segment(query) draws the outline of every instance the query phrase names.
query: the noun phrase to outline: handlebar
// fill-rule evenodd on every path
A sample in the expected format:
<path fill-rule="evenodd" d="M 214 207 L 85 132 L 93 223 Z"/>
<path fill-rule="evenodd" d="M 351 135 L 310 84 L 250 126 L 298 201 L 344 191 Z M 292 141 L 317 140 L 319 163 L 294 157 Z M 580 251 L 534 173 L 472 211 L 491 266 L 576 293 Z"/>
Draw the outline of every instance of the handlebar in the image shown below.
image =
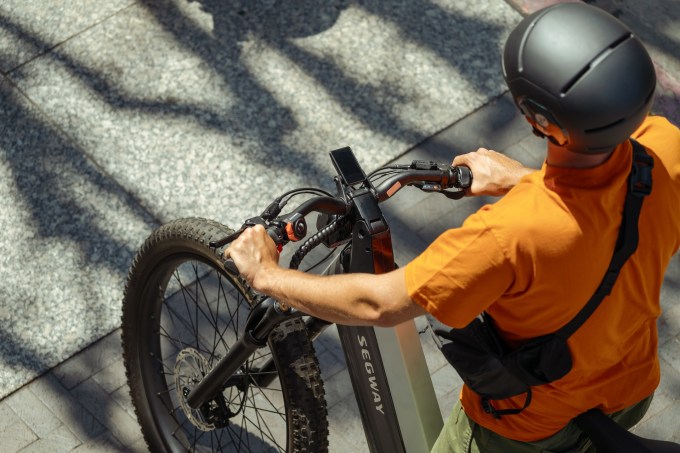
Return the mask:
<path fill-rule="evenodd" d="M 472 174 L 469 168 L 464 166 L 452 167 L 444 167 L 432 162 L 413 161 L 408 170 L 390 177 L 379 185 L 375 190 L 378 202 L 382 202 L 389 198 L 405 185 L 420 185 L 421 190 L 442 192 L 446 189 L 455 188 L 462 198 L 465 189 L 469 188 L 472 182 Z M 401 166 L 394 166 L 396 170 Z"/>
<path fill-rule="evenodd" d="M 273 209 L 271 204 L 261 216 L 247 220 L 240 229 L 227 237 L 210 243 L 211 247 L 218 248 L 235 240 L 245 229 L 258 224 L 265 226 L 269 235 L 281 250 L 282 246 L 291 241 L 298 241 L 305 237 L 307 230 L 305 216 L 313 212 L 339 217 L 347 215 L 351 209 L 351 198 L 353 194 L 371 192 L 378 204 L 390 198 L 403 187 L 411 185 L 428 192 L 440 192 L 453 199 L 460 199 L 464 194 L 464 190 L 470 187 L 472 182 L 472 174 L 469 168 L 461 166 L 454 167 L 429 161 L 414 161 L 410 164 L 393 165 L 384 167 L 371 174 L 374 180 L 383 179 L 375 188 L 367 179 L 358 189 L 337 180 L 340 192 L 337 196 L 323 195 L 313 197 L 300 204 L 290 213 L 269 221 L 268 213 Z M 232 260 L 228 259 L 224 264 L 225 268 L 234 274 L 238 274 L 238 270 Z"/>

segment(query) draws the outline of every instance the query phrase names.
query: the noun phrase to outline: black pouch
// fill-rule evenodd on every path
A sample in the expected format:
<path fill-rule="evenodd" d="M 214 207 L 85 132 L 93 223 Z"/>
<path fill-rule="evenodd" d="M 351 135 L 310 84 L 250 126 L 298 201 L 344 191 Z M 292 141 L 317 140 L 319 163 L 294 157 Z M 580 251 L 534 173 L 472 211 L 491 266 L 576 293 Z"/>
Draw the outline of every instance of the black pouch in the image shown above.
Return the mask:
<path fill-rule="evenodd" d="M 482 404 L 485 411 L 498 417 L 502 415 L 518 413 L 531 403 L 531 387 L 548 383 L 558 379 L 567 374 L 572 368 L 571 354 L 565 340 L 553 334 L 533 339 L 513 351 L 498 334 L 489 315 L 484 313 L 462 329 L 449 328 L 430 316 L 429 321 L 437 343 L 446 359 L 456 370 L 467 386 L 482 397 Z M 525 404 L 521 409 L 495 410 L 490 401 L 509 398 L 521 394 L 526 394 Z"/>
<path fill-rule="evenodd" d="M 447 360 L 456 370 L 467 386 L 480 395 L 493 399 L 502 399 L 521 394 L 527 392 L 529 386 L 515 375 L 510 373 L 504 362 L 504 357 L 510 352 L 510 348 L 500 337 L 493 326 L 488 315 L 483 314 L 476 318 L 464 328 L 458 329 L 448 327 L 431 318 L 429 319 L 436 341 L 439 345 L 441 351 Z"/>
<path fill-rule="evenodd" d="M 531 340 L 504 356 L 502 360 L 508 371 L 530 386 L 534 386 L 546 384 L 564 377 L 571 369 L 573 364 L 570 351 L 566 341 L 556 334 L 550 334 Z"/>

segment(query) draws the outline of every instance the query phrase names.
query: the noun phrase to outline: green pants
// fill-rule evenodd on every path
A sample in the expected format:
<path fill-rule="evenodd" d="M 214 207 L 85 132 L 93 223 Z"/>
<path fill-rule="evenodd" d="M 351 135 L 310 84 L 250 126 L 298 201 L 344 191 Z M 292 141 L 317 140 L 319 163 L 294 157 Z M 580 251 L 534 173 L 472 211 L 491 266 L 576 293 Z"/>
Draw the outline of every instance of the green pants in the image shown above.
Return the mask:
<path fill-rule="evenodd" d="M 573 421 L 555 435 L 537 442 L 518 442 L 499 435 L 490 430 L 479 425 L 467 417 L 459 401 L 454 408 L 451 415 L 446 422 L 431 452 L 436 453 L 595 453 L 596 451 L 587 437 L 576 425 Z M 641 420 L 651 404 L 651 396 L 642 401 L 611 416 L 615 421 L 628 430 Z"/>

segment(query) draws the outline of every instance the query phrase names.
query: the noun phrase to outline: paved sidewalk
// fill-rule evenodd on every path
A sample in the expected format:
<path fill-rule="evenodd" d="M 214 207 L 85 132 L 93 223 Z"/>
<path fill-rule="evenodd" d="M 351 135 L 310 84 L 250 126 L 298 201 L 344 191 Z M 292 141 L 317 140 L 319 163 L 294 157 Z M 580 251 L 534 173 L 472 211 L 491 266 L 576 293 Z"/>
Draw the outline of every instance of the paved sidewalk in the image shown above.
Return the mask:
<path fill-rule="evenodd" d="M 427 1 L 402 2 L 393 12 L 374 1 L 316 3 L 316 16 L 281 18 L 277 30 L 289 30 L 285 40 L 296 45 L 276 49 L 269 41 L 256 50 L 246 36 L 223 35 L 211 42 L 205 31 L 216 25 L 227 31 L 247 11 L 248 2 L 235 2 L 230 13 L 217 1 L 192 2 L 115 0 L 94 8 L 87 0 L 54 2 L 53 8 L 63 14 L 58 21 L 36 2 L 9 0 L 0 6 L 0 116 L 6 129 L 20 131 L 12 138 L 0 137 L 7 164 L 0 160 L 0 195 L 13 180 L 22 196 L 7 188 L 11 201 L 3 200 L 0 219 L 9 252 L 0 264 L 9 287 L 0 289 L 0 296 L 14 305 L 0 305 L 2 344 L 3 358 L 17 374 L 17 389 L 0 400 L 0 443 L 6 452 L 146 452 L 129 400 L 122 362 L 117 301 L 123 275 L 134 249 L 156 224 L 197 209 L 208 217 L 220 200 L 222 183 L 214 176 L 249 171 L 267 172 L 269 168 L 250 165 L 269 156 L 261 150 L 283 150 L 276 167 L 294 186 L 293 171 L 315 151 L 340 143 L 371 148 L 361 159 L 369 163 L 381 156 L 404 163 L 416 158 L 449 161 L 452 155 L 485 146 L 502 151 L 528 165 L 541 165 L 543 143 L 534 137 L 507 98 L 497 78 L 472 58 L 461 56 L 462 82 L 439 87 L 439 60 L 455 60 L 457 55 L 443 54 L 428 30 L 397 26 L 420 9 L 443 14 Z M 622 17 L 649 45 L 659 72 L 659 92 L 655 108 L 680 123 L 680 11 L 664 0 L 645 2 L 643 15 L 635 1 L 590 1 Z M 659 322 L 662 381 L 649 413 L 634 431 L 644 436 L 680 441 L 680 257 L 676 256 L 668 270 L 662 293 L 663 315 Z M 478 198 L 453 202 L 410 189 L 386 204 L 386 214 L 391 222 L 398 263 L 410 260 L 445 228 L 456 225 L 490 199 Z M 331 329 L 316 342 L 329 404 L 332 452 L 366 451 L 360 421 L 336 336 Z M 407 43 L 419 37 L 428 42 L 402 56 L 415 59 L 411 71 L 434 71 L 433 76 L 396 81 L 374 64 L 369 69 L 350 65 L 353 55 L 334 50 L 335 27 L 353 27 L 352 20 L 369 21 L 359 26 L 357 40 L 372 38 L 371 26 Z M 475 30 L 495 43 L 520 16 L 501 0 L 460 2 L 464 7 L 488 7 L 489 25 L 458 11 L 455 15 L 465 29 Z M 443 417 L 454 404 L 461 382 L 433 346 L 427 334 L 421 337 Z M 15 310 L 66 323 L 62 334 L 49 322 L 19 329 L 11 316 Z M 376 71 L 394 82 L 395 94 L 378 92 L 365 78 Z M 310 176 L 320 181 L 329 175 L 323 151 L 309 166 Z M 511 5 L 525 14 L 552 0 L 514 0 Z M 441 22 L 427 17 L 422 21 L 450 40 L 458 37 L 455 30 L 443 30 Z M 230 149 L 230 167 L 205 165 L 221 158 L 216 149 Z M 302 147 L 300 156 L 292 152 L 306 138 L 295 131 L 313 129 L 314 142 Z M 237 54 L 243 57 L 237 64 L 197 57 Z M 330 53 L 337 64 L 348 64 L 341 78 L 325 59 Z M 55 339 L 71 348 L 48 354 L 40 349 L 54 346 Z M 289 85 L 271 75 L 281 70 L 296 79 Z M 34 288 L 44 275 L 57 276 L 49 287 Z M 381 64 L 389 58 L 378 42 L 374 58 Z M 229 213 L 233 224 L 250 208 L 243 206 Z M 17 267 L 24 261 L 26 280 L 15 282 Z M 14 14 L 30 2 L 36 5 L 25 16 Z M 55 367 L 52 359 L 81 351 Z M 323 113 L 295 100 L 308 97 Z M 112 299 L 110 306 L 90 307 L 96 301 Z M 366 52 L 350 41 L 336 45 Z M 288 57 L 296 68 L 276 66 Z M 177 92 L 179 85 L 192 87 L 188 95 Z M 199 194 L 203 181 L 210 181 L 210 190 Z M 449 2 L 446 14 L 454 14 L 456 2 Z M 417 82 L 424 82 L 423 92 L 414 92 Z M 408 111 L 390 112 L 403 103 Z M 346 111 L 360 112 L 357 122 Z M 408 96 L 426 98 L 420 105 Z M 52 369 L 34 381 L 30 376 Z M 316 80 L 332 80 L 323 88 Z M 66 310 L 65 301 L 79 301 Z M 252 26 L 245 34 L 262 32 Z M 309 93 L 295 90 L 308 85 Z M 427 102 L 437 105 L 428 113 Z"/>
<path fill-rule="evenodd" d="M 480 107 L 505 90 L 498 57 L 503 40 L 520 15 L 500 0 L 443 0 L 438 2 L 390 0 L 269 0 L 264 2 L 205 0 L 113 0 L 104 5 L 95 0 L 4 0 L 0 5 L 0 215 L 3 253 L 0 265 L 0 399 L 118 327 L 124 278 L 135 250 L 154 227 L 173 218 L 194 216 L 213 218 L 234 226 L 269 202 L 270 195 L 307 184 L 331 188 L 333 171 L 326 150 L 352 144 L 361 162 L 379 166 Z"/>

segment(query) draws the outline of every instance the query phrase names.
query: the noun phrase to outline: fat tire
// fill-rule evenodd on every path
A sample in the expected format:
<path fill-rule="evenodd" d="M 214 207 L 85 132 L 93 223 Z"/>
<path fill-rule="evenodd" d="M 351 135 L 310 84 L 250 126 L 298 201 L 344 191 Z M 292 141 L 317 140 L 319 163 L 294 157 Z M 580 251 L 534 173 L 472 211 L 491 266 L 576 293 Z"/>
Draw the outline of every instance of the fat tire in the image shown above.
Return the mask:
<path fill-rule="evenodd" d="M 136 255 L 130 269 L 125 289 L 122 311 L 122 337 L 123 357 L 133 405 L 145 439 L 152 452 L 198 451 L 170 435 L 173 424 L 180 425 L 177 414 L 182 408 L 174 408 L 174 413 L 164 410 L 161 402 L 167 406 L 171 402 L 160 396 L 165 389 L 168 395 L 174 392 L 163 375 L 168 373 L 169 365 L 165 363 L 161 348 L 163 332 L 161 314 L 165 300 L 164 291 L 170 277 L 168 270 L 176 264 L 197 261 L 218 275 L 219 281 L 233 288 L 251 308 L 256 299 L 255 295 L 243 280 L 225 271 L 222 265 L 221 250 L 209 248 L 210 241 L 224 237 L 233 231 L 219 223 L 201 218 L 188 218 L 174 221 L 162 226 L 151 234 Z M 286 452 L 324 452 L 328 450 L 327 410 L 322 379 L 317 358 L 303 322 L 299 317 L 280 324 L 269 337 L 268 344 L 277 372 L 283 398 L 287 438 L 284 443 Z M 242 443 L 239 439 L 239 447 L 227 447 L 226 451 L 263 450 L 263 444 Z M 192 434 L 189 418 L 183 422 L 187 433 L 180 433 L 182 438 Z M 194 436 L 201 433 L 194 428 Z"/>

